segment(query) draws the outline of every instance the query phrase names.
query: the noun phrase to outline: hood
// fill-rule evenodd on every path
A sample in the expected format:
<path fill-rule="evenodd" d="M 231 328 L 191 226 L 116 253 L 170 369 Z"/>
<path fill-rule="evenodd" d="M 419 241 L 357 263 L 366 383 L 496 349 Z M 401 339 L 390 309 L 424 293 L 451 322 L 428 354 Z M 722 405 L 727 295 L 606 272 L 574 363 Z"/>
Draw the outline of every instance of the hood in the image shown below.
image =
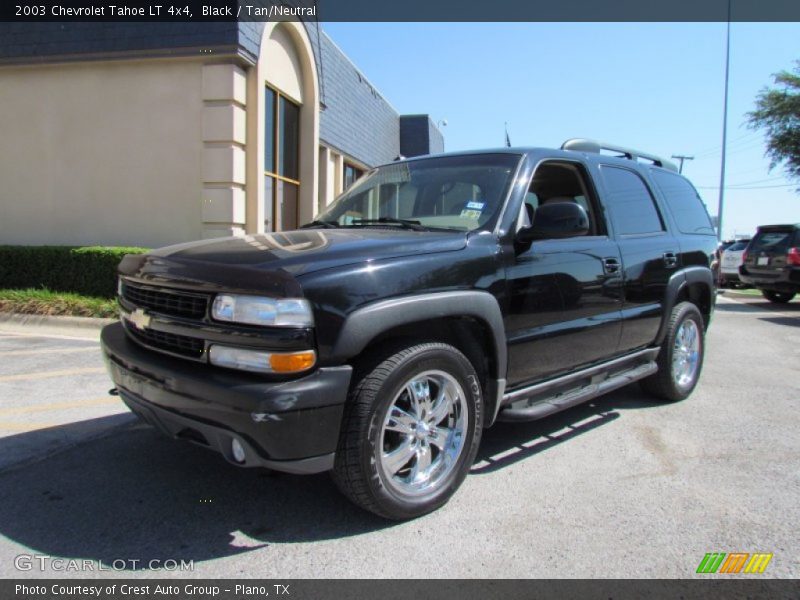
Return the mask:
<path fill-rule="evenodd" d="M 263 289 L 267 279 L 275 294 L 288 295 L 299 292 L 294 277 L 313 272 L 358 263 L 419 254 L 425 254 L 460 250 L 466 246 L 467 233 L 462 232 L 410 231 L 394 229 L 311 229 L 199 241 L 170 246 L 155 250 L 145 255 L 130 255 L 120 264 L 120 273 L 134 278 L 167 284 L 177 283 L 200 287 L 217 286 L 232 290 Z"/>

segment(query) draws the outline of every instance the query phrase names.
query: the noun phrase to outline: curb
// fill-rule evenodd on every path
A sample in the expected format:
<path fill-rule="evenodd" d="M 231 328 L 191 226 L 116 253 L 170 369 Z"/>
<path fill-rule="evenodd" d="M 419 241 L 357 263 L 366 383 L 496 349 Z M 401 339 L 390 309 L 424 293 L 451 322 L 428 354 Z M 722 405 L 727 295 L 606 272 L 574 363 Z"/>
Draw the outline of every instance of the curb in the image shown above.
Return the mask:
<path fill-rule="evenodd" d="M 17 330 L 29 330 L 33 329 L 48 330 L 55 330 L 68 332 L 81 333 L 88 335 L 97 334 L 106 325 L 116 322 L 117 319 L 67 316 L 58 316 L 12 313 L 0 312 L 0 327 L 4 327 Z"/>

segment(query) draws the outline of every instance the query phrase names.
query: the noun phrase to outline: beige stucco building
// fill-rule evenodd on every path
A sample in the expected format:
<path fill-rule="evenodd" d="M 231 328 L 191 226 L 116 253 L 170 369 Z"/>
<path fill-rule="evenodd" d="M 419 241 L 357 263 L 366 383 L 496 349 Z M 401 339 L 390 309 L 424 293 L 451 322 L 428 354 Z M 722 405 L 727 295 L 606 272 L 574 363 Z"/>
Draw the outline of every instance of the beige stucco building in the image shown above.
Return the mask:
<path fill-rule="evenodd" d="M 291 229 L 309 220 L 363 170 L 399 156 L 442 151 L 443 138 L 426 114 L 401 117 L 317 25 L 298 22 L 269 23 L 179 24 L 26 24 L 26 29 L 0 31 L 0 204 L 0 244 L 133 245 L 152 247 L 202 238 Z"/>

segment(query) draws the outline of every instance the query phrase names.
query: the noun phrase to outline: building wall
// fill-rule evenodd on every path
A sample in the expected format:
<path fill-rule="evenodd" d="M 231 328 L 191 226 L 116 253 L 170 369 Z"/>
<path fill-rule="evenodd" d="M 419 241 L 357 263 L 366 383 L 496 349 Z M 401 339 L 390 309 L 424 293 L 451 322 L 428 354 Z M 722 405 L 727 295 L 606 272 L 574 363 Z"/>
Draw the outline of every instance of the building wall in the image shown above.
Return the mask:
<path fill-rule="evenodd" d="M 0 203 L 0 244 L 102 244 L 156 246 L 169 242 L 202 238 L 203 126 L 203 66 L 195 60 L 63 63 L 56 66 L 0 67 Z"/>
<path fill-rule="evenodd" d="M 366 168 L 394 160 L 400 152 L 400 116 L 316 23 L 148 23 L 70 23 L 0 24 L 0 230 L 0 244 L 97 244 L 158 246 L 206 237 L 264 232 L 264 85 L 274 87 L 301 106 L 299 223 L 308 222 L 343 190 L 344 162 Z M 430 120 L 424 117 L 431 146 L 442 137 Z"/>
<path fill-rule="evenodd" d="M 317 57 L 317 68 L 321 75 L 320 96 L 323 107 L 320 117 L 320 138 L 323 143 L 354 159 L 358 163 L 370 166 L 375 166 L 393 161 L 400 153 L 399 138 L 399 114 L 380 93 L 323 31 L 318 37 L 314 32 L 315 25 L 307 24 Z"/>

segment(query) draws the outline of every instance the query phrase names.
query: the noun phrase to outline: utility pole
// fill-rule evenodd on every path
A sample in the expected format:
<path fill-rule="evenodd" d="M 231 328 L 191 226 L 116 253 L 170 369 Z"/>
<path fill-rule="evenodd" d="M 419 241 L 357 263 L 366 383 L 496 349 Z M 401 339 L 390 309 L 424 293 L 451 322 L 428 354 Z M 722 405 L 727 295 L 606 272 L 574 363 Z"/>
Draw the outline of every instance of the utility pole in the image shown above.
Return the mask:
<path fill-rule="evenodd" d="M 672 155 L 672 158 L 676 159 L 680 161 L 679 166 L 679 173 L 682 173 L 682 170 L 684 163 L 685 160 L 694 160 L 694 156 L 680 155 Z"/>
<path fill-rule="evenodd" d="M 720 176 L 717 222 L 718 232 L 718 240 L 722 240 L 722 234 L 724 199 L 726 156 L 727 124 L 729 81 L 730 57 L 730 38 L 731 16 L 731 0 L 728 0 L 728 6 L 726 42 L 726 61 L 724 87 L 723 120 L 722 143 L 721 165 Z"/>

